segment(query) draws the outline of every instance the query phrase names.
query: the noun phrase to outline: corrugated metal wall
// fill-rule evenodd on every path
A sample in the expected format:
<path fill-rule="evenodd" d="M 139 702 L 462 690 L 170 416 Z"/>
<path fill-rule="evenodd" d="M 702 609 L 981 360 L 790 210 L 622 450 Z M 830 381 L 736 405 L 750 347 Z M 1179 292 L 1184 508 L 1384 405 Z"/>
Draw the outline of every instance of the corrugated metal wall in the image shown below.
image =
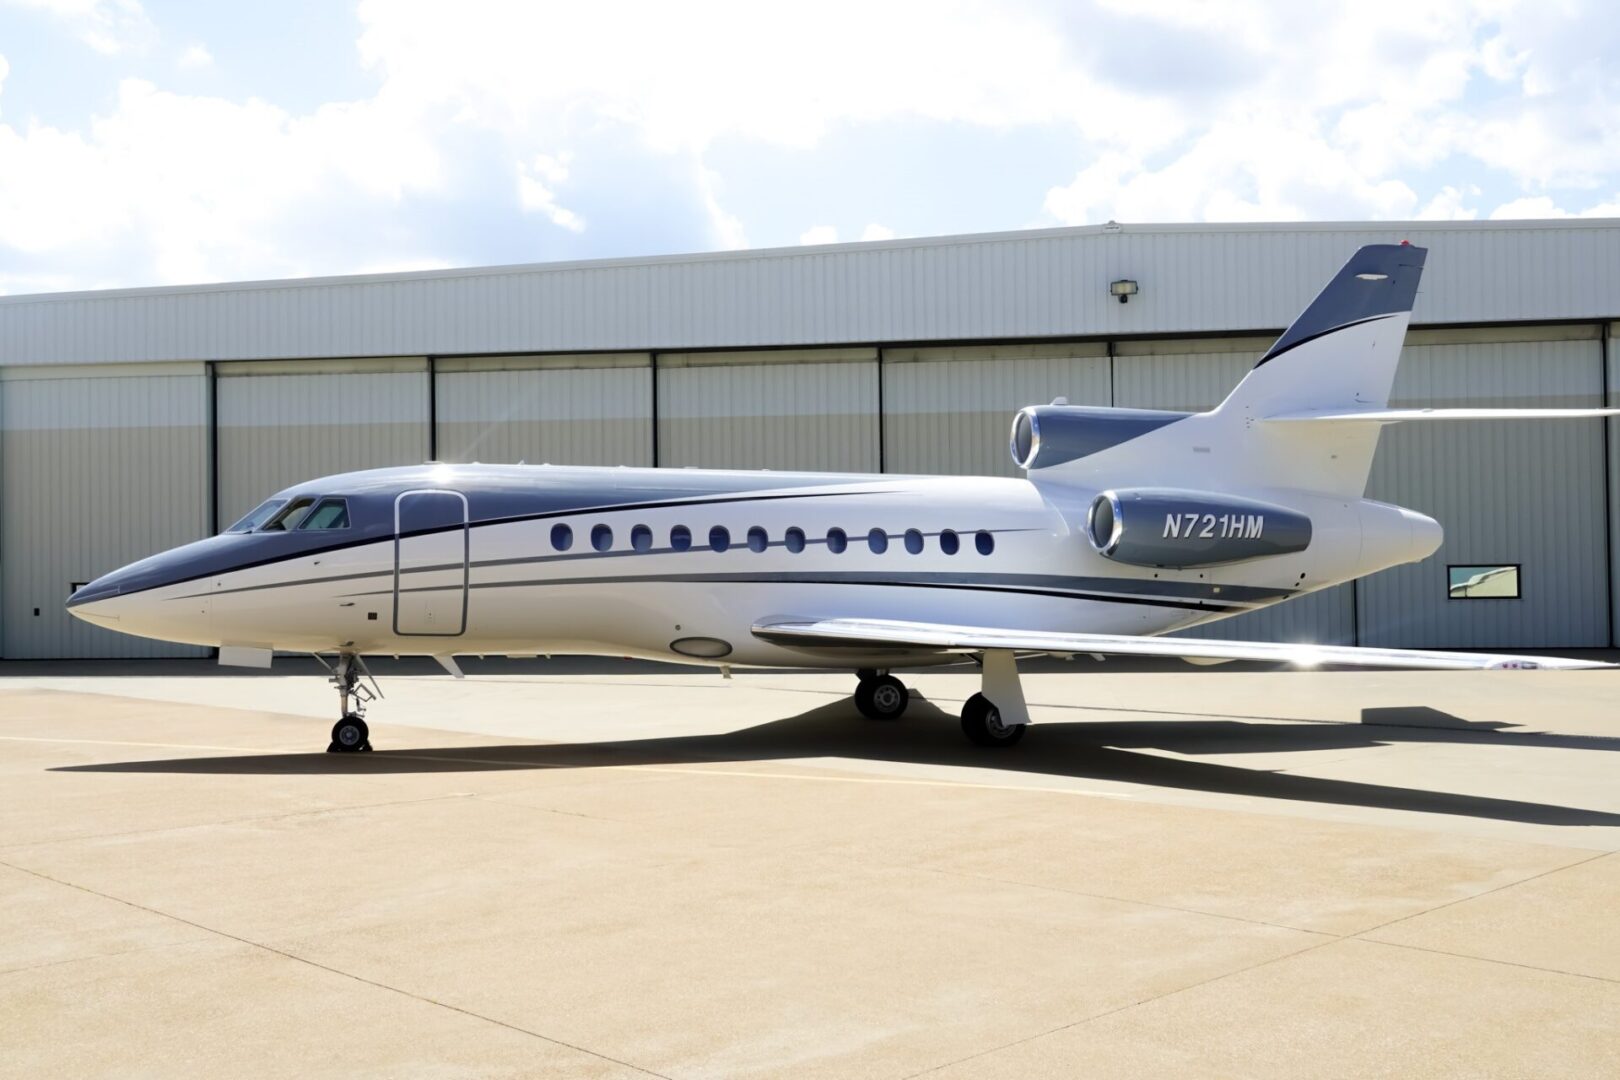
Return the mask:
<path fill-rule="evenodd" d="M 1108 405 L 1111 393 L 1107 345 L 1097 342 L 1062 345 L 1025 345 L 891 349 L 883 353 L 884 465 L 888 472 L 1005 476 L 1020 476 L 1007 447 L 1012 416 L 1025 405 L 1048 403 L 1061 395 L 1076 405 Z"/>
<path fill-rule="evenodd" d="M 648 353 L 547 357 L 476 358 L 440 361 L 436 366 L 437 459 L 451 462 L 528 463 L 647 466 L 653 464 L 652 369 Z"/>
<path fill-rule="evenodd" d="M 709 468 L 755 468 L 874 472 L 879 470 L 878 374 L 875 348 L 752 353 L 660 354 L 657 359 L 658 399 L 658 463 L 662 466 L 693 466 Z"/>
<path fill-rule="evenodd" d="M 1620 283 L 1620 221 L 1586 221 L 1156 226 L 1099 226 L 765 251 L 151 290 L 0 299 L 0 364 L 87 363 L 156 360 L 604 351 L 1136 336 L 1281 328 L 1297 314 L 1349 254 L 1362 244 L 1409 239 L 1432 250 L 1413 320 L 1429 324 L 1612 318 Z M 1137 279 L 1141 292 L 1126 305 L 1108 296 L 1110 280 Z"/>
<path fill-rule="evenodd" d="M 1446 527 L 1446 542 L 1430 560 L 1376 574 L 1357 583 L 1360 641 L 1366 645 L 1454 647 L 1578 647 L 1607 645 L 1610 639 L 1604 420 L 1496 421 L 1409 423 L 1385 428 L 1369 483 L 1368 496 L 1429 513 Z M 1396 406 L 1593 407 L 1603 401 L 1604 373 L 1596 327 L 1547 328 L 1533 337 L 1524 331 L 1413 332 L 1403 356 L 1392 397 Z M 1447 597 L 1447 564 L 1487 565 L 1521 563 L 1519 600 L 1454 600 Z"/>
<path fill-rule="evenodd" d="M 73 584 L 85 582 L 144 556 L 209 535 L 207 381 L 203 364 L 190 364 L 112 374 L 104 370 L 73 378 L 39 378 L 40 371 L 8 371 L 0 384 L 0 488 L 5 500 L 0 518 L 0 601 L 3 605 L 3 655 L 8 658 L 201 656 L 205 650 L 112 633 L 69 616 L 63 606 Z"/>
<path fill-rule="evenodd" d="M 1620 643 L 1620 574 L 1615 571 L 1620 565 L 1620 418 L 1605 420 L 1608 511 L 1609 518 L 1606 542 L 1610 579 L 1611 643 Z M 1605 358 L 1605 381 L 1606 403 L 1609 407 L 1620 407 L 1620 323 L 1609 323 L 1604 328 L 1599 344 Z"/>
<path fill-rule="evenodd" d="M 417 464 L 429 459 L 429 385 L 426 359 L 410 359 L 218 365 L 217 400 L 220 524 L 223 528 L 283 487 L 327 474 L 394 465 Z"/>

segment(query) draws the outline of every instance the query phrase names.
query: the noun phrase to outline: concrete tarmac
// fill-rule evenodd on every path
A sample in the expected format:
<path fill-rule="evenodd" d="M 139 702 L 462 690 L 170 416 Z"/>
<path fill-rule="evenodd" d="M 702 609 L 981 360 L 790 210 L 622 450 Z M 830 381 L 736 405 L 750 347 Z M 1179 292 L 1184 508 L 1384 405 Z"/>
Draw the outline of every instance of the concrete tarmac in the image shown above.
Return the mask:
<path fill-rule="evenodd" d="M 912 708 L 898 723 L 865 722 L 848 702 L 849 675 L 737 674 L 562 660 L 473 676 L 385 675 L 369 755 L 323 754 L 336 696 L 302 666 L 247 676 L 197 664 L 0 665 L 0 1076 L 799 1077 L 1268 1077 L 1620 1075 L 1620 672 L 1308 673 L 1079 664 L 1026 678 L 1035 726 L 1016 749 L 986 752 L 965 743 L 954 716 L 978 680 L 955 670 L 910 675 Z"/>

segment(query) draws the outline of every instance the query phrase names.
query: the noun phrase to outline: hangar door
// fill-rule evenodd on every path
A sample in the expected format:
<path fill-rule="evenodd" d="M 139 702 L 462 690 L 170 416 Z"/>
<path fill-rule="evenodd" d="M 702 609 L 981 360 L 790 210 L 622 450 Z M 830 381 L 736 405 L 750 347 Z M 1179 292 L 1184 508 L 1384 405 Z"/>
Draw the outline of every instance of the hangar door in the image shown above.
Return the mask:
<path fill-rule="evenodd" d="M 657 358 L 658 463 L 663 466 L 876 472 L 878 468 L 878 378 L 875 348 L 755 352 L 660 354 Z"/>
<path fill-rule="evenodd" d="M 1239 383 L 1274 339 L 1269 337 L 1236 337 L 1199 340 L 1123 342 L 1116 344 L 1114 364 L 1115 404 L 1121 407 L 1200 411 L 1216 406 Z M 1335 644 L 1352 644 L 1355 634 L 1353 586 L 1340 585 L 1260 611 L 1223 620 L 1183 632 L 1192 637 Z"/>
<path fill-rule="evenodd" d="M 206 655 L 207 650 L 118 634 L 72 617 L 62 607 L 71 589 L 130 562 L 208 535 L 208 391 L 204 366 L 196 363 L 73 369 L 73 377 L 64 378 L 62 369 L 7 368 L 0 378 L 0 530 L 3 655 L 8 658 L 149 657 Z"/>
<path fill-rule="evenodd" d="M 1110 378 L 1106 344 L 1099 343 L 1063 345 L 1022 345 L 895 349 L 883 351 L 884 465 L 888 472 L 993 476 L 1022 476 L 1010 456 L 1008 441 L 1013 415 L 1024 406 L 1045 404 L 1062 395 L 1075 405 L 1110 405 Z"/>
<path fill-rule="evenodd" d="M 652 462 L 652 368 L 648 353 L 628 354 L 440 359 L 436 365 L 437 458 L 459 462 L 650 466 Z"/>
<path fill-rule="evenodd" d="M 1381 572 L 1357 584 L 1361 643 L 1397 647 L 1563 648 L 1605 646 L 1610 643 L 1604 421 L 1592 419 L 1407 423 L 1384 429 L 1367 495 L 1416 509 L 1437 519 L 1445 529 L 1445 544 L 1425 562 Z M 1574 327 L 1409 333 L 1392 397 L 1396 407 L 1594 407 L 1603 403 L 1603 358 L 1597 327 Z"/>
<path fill-rule="evenodd" d="M 384 466 L 419 464 L 430 458 L 428 363 L 422 358 L 353 361 L 302 361 L 223 363 L 217 365 L 217 403 L 220 527 L 226 527 L 273 493 L 289 485 L 325 475 Z"/>

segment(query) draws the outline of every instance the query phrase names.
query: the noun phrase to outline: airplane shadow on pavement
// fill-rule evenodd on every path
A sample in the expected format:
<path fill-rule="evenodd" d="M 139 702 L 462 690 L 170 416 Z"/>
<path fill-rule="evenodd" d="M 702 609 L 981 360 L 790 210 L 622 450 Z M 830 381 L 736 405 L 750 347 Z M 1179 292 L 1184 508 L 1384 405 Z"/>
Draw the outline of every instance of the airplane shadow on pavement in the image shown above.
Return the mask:
<path fill-rule="evenodd" d="M 66 766 L 52 771 L 219 775 L 297 775 L 458 772 L 776 761 L 833 758 L 986 769 L 1029 775 L 1112 781 L 1240 796 L 1444 814 L 1537 824 L 1620 827 L 1620 814 L 1573 807 L 1326 778 L 1137 752 L 1157 749 L 1183 755 L 1338 751 L 1414 742 L 1620 751 L 1620 739 L 1498 730 L 1503 725 L 1467 721 L 1424 707 L 1366 710 L 1362 724 L 1264 718 L 1261 724 L 1234 717 L 1176 713 L 1181 719 L 1039 723 L 1022 744 L 1007 750 L 984 750 L 965 743 L 955 716 L 916 696 L 903 720 L 889 722 L 863 721 L 846 700 L 731 733 L 580 743 L 501 744 L 382 750 L 359 754 L 297 753 L 191 757 Z"/>

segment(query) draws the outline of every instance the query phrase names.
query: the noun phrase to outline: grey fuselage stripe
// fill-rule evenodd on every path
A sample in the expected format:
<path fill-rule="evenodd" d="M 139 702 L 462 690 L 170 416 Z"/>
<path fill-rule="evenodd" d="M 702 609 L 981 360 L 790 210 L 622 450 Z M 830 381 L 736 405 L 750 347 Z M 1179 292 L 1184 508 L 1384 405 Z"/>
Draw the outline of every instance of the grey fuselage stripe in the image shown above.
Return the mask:
<path fill-rule="evenodd" d="M 855 585 L 869 587 L 938 588 L 1031 594 L 1070 599 L 1211 611 L 1247 610 L 1251 605 L 1216 599 L 1180 599 L 1114 590 L 1075 588 L 1067 584 L 1069 579 L 1027 575 L 925 573 L 895 574 L 880 572 L 806 572 L 709 573 L 553 578 L 476 582 L 469 585 L 472 590 L 495 588 L 528 588 L 612 584 L 784 584 Z M 416 586 L 400 591 L 408 593 L 451 592 L 462 590 L 460 582 L 444 585 Z M 391 588 L 344 594 L 345 598 L 385 597 L 395 594 Z M 1064 584 L 1042 585 L 1041 581 L 1056 581 Z"/>

